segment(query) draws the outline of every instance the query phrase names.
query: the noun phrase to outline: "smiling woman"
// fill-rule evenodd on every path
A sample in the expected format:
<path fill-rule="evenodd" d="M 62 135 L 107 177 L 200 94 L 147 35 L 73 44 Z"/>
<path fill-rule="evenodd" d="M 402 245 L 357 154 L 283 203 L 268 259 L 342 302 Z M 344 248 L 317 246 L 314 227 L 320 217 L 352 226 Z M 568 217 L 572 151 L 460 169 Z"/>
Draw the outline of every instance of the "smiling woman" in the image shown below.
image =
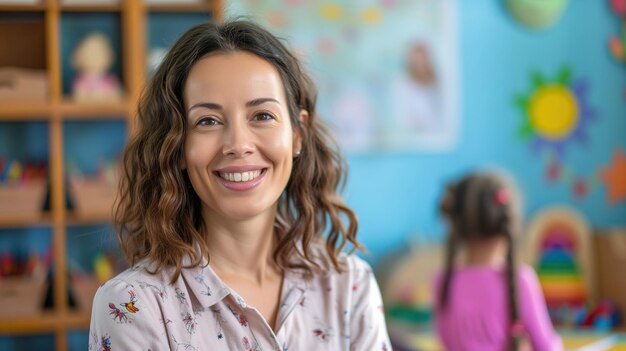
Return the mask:
<path fill-rule="evenodd" d="M 369 266 L 351 253 L 343 253 L 347 245 L 355 249 L 363 249 L 356 239 L 357 218 L 337 194 L 345 180 L 344 161 L 315 113 L 316 98 L 313 85 L 296 58 L 270 33 L 251 22 L 239 21 L 219 25 L 205 24 L 192 28 L 171 48 L 140 101 L 138 131 L 125 150 L 123 178 L 115 216 L 119 239 L 132 267 L 101 287 L 94 298 L 90 335 L 90 350 L 105 345 L 113 349 L 265 350 L 385 350 L 390 349 L 378 287 Z"/>

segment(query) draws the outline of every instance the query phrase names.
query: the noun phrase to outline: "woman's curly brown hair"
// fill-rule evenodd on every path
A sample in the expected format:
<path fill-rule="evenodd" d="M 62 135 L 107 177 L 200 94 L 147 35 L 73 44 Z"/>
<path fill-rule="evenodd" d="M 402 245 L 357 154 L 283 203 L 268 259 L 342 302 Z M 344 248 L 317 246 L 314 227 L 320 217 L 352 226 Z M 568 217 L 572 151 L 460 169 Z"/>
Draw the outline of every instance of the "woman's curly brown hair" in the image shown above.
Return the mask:
<path fill-rule="evenodd" d="M 172 282 L 177 279 L 183 266 L 183 257 L 191 258 L 189 266 L 199 266 L 204 258 L 209 258 L 205 234 L 207 227 L 201 216 L 201 201 L 193 190 L 186 172 L 181 168 L 185 138 L 188 129 L 183 101 L 184 84 L 193 65 L 209 53 L 240 51 L 250 52 L 272 64 L 279 72 L 285 89 L 292 126 L 302 134 L 301 156 L 295 158 L 290 180 L 279 200 L 277 216 L 274 224 L 277 243 L 273 256 L 280 268 L 302 268 L 309 272 L 317 265 L 313 259 L 312 243 L 326 236 L 326 251 L 336 270 L 342 270 L 338 256 L 349 242 L 353 249 L 363 249 L 356 239 L 357 219 L 354 213 L 342 200 L 338 194 L 345 184 L 346 164 L 315 112 L 316 96 L 315 87 L 295 56 L 272 34 L 252 22 L 241 20 L 222 24 L 208 23 L 191 28 L 179 39 L 166 56 L 141 97 L 138 110 L 138 128 L 123 153 L 123 173 L 114 215 L 114 220 L 121 246 L 131 265 L 146 258 L 154 262 L 158 271 L 167 266 L 176 267 Z M 308 119 L 302 123 L 298 117 L 301 110 L 308 112 Z"/>

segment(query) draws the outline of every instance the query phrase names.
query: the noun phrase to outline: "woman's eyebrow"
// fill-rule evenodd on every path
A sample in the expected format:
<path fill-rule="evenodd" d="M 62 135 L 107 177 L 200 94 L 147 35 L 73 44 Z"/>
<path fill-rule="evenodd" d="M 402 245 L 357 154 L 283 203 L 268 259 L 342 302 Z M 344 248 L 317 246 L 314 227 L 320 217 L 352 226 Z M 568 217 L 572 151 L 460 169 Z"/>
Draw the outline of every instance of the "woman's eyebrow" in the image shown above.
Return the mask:
<path fill-rule="evenodd" d="M 216 110 L 222 110 L 223 108 L 222 106 L 216 103 L 210 102 L 201 102 L 195 104 L 188 109 L 188 113 L 193 109 L 202 107 L 205 108 Z"/>
<path fill-rule="evenodd" d="M 188 114 L 192 110 L 196 108 L 201 108 L 199 107 L 206 108 L 216 110 L 223 110 L 223 106 L 219 104 L 211 102 L 201 102 L 195 104 L 188 109 Z M 260 105 L 269 102 L 280 104 L 279 100 L 272 98 L 259 98 L 251 100 L 246 103 L 246 107 L 252 107 Z"/>
<path fill-rule="evenodd" d="M 246 103 L 246 107 L 252 107 L 260 105 L 267 102 L 273 102 L 277 104 L 279 104 L 281 103 L 277 100 L 273 98 L 257 98 L 259 99 L 254 99 L 249 101 Z"/>

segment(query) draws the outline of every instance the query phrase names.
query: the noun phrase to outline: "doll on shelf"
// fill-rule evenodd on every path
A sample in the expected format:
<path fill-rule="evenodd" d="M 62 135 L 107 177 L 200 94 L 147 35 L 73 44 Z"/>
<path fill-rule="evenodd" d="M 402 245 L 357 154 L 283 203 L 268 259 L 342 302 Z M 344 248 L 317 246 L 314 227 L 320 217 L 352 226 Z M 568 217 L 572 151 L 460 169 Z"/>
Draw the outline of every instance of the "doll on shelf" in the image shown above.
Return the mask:
<path fill-rule="evenodd" d="M 72 57 L 72 65 L 77 72 L 77 74 L 73 81 L 72 94 L 74 101 L 83 103 L 106 102 L 116 102 L 120 101 L 122 96 L 120 84 L 118 78 L 109 72 L 113 62 L 114 53 L 108 38 L 100 32 L 95 32 L 86 36 L 80 43 L 76 49 Z"/>

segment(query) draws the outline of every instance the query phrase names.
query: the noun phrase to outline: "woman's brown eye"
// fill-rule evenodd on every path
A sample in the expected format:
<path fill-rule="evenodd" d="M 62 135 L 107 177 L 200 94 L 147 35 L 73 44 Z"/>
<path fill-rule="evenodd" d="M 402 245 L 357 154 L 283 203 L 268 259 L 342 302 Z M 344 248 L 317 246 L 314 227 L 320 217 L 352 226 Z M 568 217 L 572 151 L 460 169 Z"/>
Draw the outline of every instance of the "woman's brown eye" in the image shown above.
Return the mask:
<path fill-rule="evenodd" d="M 267 113 L 260 113 L 255 116 L 255 119 L 261 121 L 266 121 L 274 119 L 274 118 L 271 114 Z"/>
<path fill-rule="evenodd" d="M 211 126 L 218 125 L 219 123 L 216 119 L 209 117 L 203 117 L 205 118 L 201 118 L 197 123 L 197 125 L 202 126 Z"/>

